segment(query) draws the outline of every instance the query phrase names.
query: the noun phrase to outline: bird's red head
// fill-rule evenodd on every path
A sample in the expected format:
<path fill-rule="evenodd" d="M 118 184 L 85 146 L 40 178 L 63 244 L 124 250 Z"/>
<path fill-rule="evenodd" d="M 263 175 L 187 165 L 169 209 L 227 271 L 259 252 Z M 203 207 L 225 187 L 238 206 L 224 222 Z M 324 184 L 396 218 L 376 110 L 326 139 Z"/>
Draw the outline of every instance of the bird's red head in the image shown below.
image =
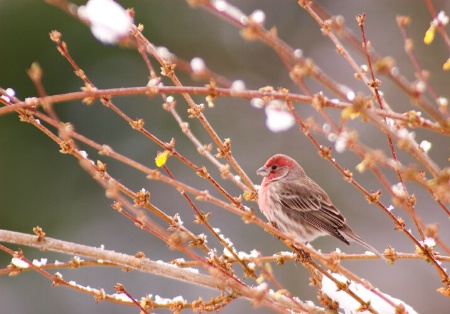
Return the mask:
<path fill-rule="evenodd" d="M 269 182 L 280 179 L 290 174 L 300 175 L 304 174 L 303 170 L 297 162 L 293 159 L 285 155 L 281 154 L 273 155 L 263 166 L 257 170 L 257 174 L 265 177 L 265 181 Z"/>
<path fill-rule="evenodd" d="M 264 166 L 268 168 L 274 166 L 286 166 L 290 168 L 292 168 L 297 165 L 298 165 L 296 161 L 289 157 L 285 155 L 281 154 L 277 154 L 273 156 L 267 161 L 266 162 Z"/>

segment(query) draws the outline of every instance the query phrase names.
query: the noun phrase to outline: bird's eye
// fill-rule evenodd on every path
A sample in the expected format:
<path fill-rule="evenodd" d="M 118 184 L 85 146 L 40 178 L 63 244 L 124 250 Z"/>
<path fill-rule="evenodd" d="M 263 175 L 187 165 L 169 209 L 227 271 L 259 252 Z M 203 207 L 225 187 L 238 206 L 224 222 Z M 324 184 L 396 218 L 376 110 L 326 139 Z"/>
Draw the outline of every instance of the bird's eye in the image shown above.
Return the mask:
<path fill-rule="evenodd" d="M 276 170 L 278 166 L 276 165 L 275 165 L 271 166 L 272 171 L 273 170 Z"/>

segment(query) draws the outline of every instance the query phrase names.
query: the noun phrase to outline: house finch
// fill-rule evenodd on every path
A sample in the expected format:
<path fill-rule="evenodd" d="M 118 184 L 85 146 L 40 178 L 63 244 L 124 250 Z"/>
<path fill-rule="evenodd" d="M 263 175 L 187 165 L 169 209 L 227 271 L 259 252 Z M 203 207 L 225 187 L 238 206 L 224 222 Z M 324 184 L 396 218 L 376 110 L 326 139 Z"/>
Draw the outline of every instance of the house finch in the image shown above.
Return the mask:
<path fill-rule="evenodd" d="M 271 157 L 262 168 L 257 169 L 257 174 L 264 176 L 259 192 L 258 203 L 260 209 L 270 222 L 274 223 L 278 229 L 287 234 L 294 235 L 296 240 L 300 242 L 307 242 L 324 235 L 331 235 L 347 244 L 351 241 L 355 241 L 381 258 L 385 259 L 377 250 L 368 244 L 349 227 L 341 213 L 332 203 L 329 197 L 321 187 L 306 175 L 302 167 L 293 159 L 285 155 L 278 154 Z"/>

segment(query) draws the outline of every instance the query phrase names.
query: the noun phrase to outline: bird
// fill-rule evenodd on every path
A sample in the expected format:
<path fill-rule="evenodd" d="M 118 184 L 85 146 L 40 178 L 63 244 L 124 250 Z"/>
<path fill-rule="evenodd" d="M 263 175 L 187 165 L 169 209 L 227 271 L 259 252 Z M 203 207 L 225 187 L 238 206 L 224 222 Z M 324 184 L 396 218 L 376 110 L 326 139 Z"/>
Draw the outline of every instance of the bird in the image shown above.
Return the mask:
<path fill-rule="evenodd" d="M 330 235 L 349 245 L 351 241 L 358 243 L 384 260 L 384 256 L 352 230 L 339 210 L 335 207 L 327 194 L 317 183 L 307 176 L 302 167 L 292 158 L 283 154 L 276 154 L 268 159 L 264 165 L 255 172 L 264 177 L 258 192 L 258 205 L 263 215 L 283 233 L 294 236 L 296 241 L 308 243 L 321 236 Z"/>

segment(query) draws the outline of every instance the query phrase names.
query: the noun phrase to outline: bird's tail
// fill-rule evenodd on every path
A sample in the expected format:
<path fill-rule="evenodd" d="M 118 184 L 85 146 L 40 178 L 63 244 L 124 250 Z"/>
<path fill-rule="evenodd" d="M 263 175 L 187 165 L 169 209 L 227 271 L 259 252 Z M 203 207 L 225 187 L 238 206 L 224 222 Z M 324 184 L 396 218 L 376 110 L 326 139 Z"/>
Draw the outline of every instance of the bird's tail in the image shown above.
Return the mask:
<path fill-rule="evenodd" d="M 375 254 L 383 260 L 386 261 L 386 258 L 377 250 L 366 242 L 357 234 L 347 225 L 340 229 L 340 230 L 345 238 L 350 241 L 359 243 L 359 244 Z"/>

